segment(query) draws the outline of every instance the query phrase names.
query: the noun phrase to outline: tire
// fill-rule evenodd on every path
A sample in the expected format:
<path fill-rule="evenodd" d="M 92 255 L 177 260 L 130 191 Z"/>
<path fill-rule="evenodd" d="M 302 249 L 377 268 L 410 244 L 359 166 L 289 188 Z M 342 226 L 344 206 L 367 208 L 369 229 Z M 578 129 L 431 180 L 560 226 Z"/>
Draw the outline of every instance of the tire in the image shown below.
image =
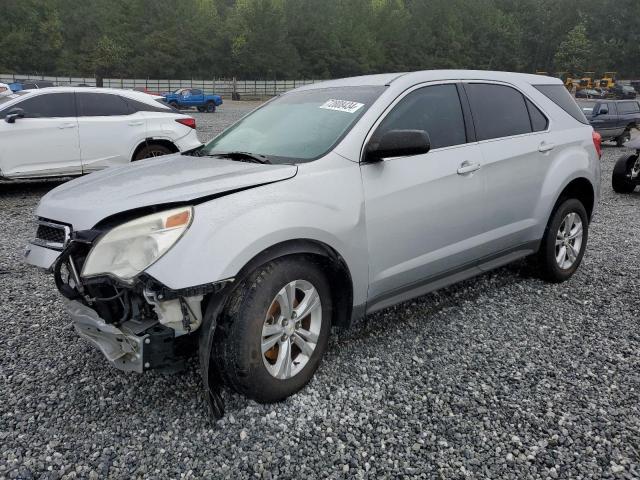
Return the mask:
<path fill-rule="evenodd" d="M 134 156 L 133 161 L 141 160 L 143 159 L 161 156 L 169 154 L 174 153 L 171 149 L 163 145 L 150 143 L 139 150 Z"/>
<path fill-rule="evenodd" d="M 614 167 L 612 177 L 612 186 L 614 191 L 618 193 L 629 193 L 633 192 L 636 186 L 635 182 L 631 180 L 630 175 L 634 165 L 637 160 L 637 155 L 622 155 L 617 161 Z"/>
<path fill-rule="evenodd" d="M 212 101 L 208 101 L 205 107 L 206 112 L 210 113 L 214 113 L 216 110 L 216 106 L 214 102 Z"/>
<path fill-rule="evenodd" d="M 310 380 L 317 369 L 326 350 L 331 326 L 332 301 L 328 281 L 317 264 L 302 256 L 287 256 L 270 262 L 259 268 L 244 281 L 232 294 L 222 315 L 213 340 L 212 362 L 224 383 L 237 392 L 262 403 L 268 403 L 281 401 L 303 388 Z M 290 364 L 292 370 L 280 369 L 280 378 L 277 378 L 279 361 L 287 351 L 283 335 L 290 334 L 291 324 L 281 329 L 282 310 L 275 296 L 288 291 L 283 288 L 295 281 L 302 281 L 295 285 L 307 288 L 310 284 L 318 294 L 320 303 L 309 316 L 302 317 L 302 330 L 296 329 L 289 339 L 294 362 Z M 304 331 L 306 335 L 313 331 L 318 337 L 311 354 L 305 357 L 296 342 L 300 341 L 295 335 Z M 307 297 L 301 297 L 302 291 L 295 288 L 295 296 L 301 306 Z M 268 346 L 274 338 L 279 340 L 263 354 L 263 340 Z M 316 324 L 319 313 L 320 325 Z M 268 334 L 264 328 L 270 329 Z"/>
<path fill-rule="evenodd" d="M 168 103 L 170 104 L 169 105 L 173 108 L 177 110 L 179 110 L 179 106 L 177 102 L 173 101 Z"/>
<path fill-rule="evenodd" d="M 559 200 L 559 204 L 552 214 L 546 229 L 537 257 L 537 262 L 541 276 L 544 280 L 554 283 L 558 283 L 566 281 L 575 273 L 581 262 L 587 245 L 589 224 L 587 214 L 582 202 L 574 198 Z M 576 232 L 573 243 L 569 238 L 568 242 L 572 245 L 571 250 L 562 243 L 559 247 L 556 243 L 566 226 L 570 214 L 574 214 L 573 221 L 568 221 L 568 223 L 576 226 L 568 232 Z M 577 244 L 578 236 L 577 222 L 578 218 L 581 225 L 581 234 L 579 245 Z M 562 261 L 558 261 L 558 256 L 562 256 Z M 563 246 L 565 255 L 561 255 Z M 566 240 L 563 234 L 562 241 Z"/>
<path fill-rule="evenodd" d="M 626 142 L 630 140 L 631 136 L 630 132 L 629 130 L 625 130 L 625 132 L 621 135 L 615 139 L 617 148 L 618 147 L 623 147 Z"/>

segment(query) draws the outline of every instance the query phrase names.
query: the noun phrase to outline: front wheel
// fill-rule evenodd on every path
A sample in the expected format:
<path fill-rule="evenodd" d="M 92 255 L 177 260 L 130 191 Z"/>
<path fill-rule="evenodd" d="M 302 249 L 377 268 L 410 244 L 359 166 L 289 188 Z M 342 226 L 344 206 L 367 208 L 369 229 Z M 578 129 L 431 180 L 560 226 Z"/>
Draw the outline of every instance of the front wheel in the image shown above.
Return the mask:
<path fill-rule="evenodd" d="M 238 392 L 259 402 L 266 403 L 281 401 L 300 390 L 309 382 L 319 365 L 326 349 L 331 325 L 332 302 L 329 285 L 319 266 L 305 257 L 290 256 L 275 260 L 259 268 L 244 281 L 231 296 L 215 333 L 212 360 L 226 384 Z"/>
<path fill-rule="evenodd" d="M 207 113 L 214 113 L 216 110 L 216 106 L 214 102 L 210 101 L 209 103 L 208 101 L 205 108 Z"/>
<path fill-rule="evenodd" d="M 626 131 L 615 139 L 617 148 L 618 147 L 623 147 L 625 143 L 629 141 L 631 137 L 631 134 L 629 130 L 624 130 Z"/>
<path fill-rule="evenodd" d="M 612 186 L 615 192 L 620 193 L 631 193 L 635 188 L 640 177 L 640 163 L 638 155 L 622 155 L 617 161 L 614 167 L 612 177 Z"/>
<path fill-rule="evenodd" d="M 538 255 L 538 263 L 543 278 L 548 281 L 556 283 L 568 280 L 575 272 L 581 263 L 586 247 L 588 236 L 588 219 L 586 211 L 582 203 L 576 199 L 567 199 L 560 204 L 553 213 L 544 235 Z"/>

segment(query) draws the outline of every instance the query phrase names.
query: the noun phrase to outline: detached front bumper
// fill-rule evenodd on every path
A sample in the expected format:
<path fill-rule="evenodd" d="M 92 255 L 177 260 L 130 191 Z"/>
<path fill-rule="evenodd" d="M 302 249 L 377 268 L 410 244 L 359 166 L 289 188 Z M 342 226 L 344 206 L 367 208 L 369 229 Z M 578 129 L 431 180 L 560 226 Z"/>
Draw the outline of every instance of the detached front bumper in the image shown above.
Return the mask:
<path fill-rule="evenodd" d="M 105 322 L 96 311 L 78 301 L 64 299 L 65 305 L 77 333 L 101 351 L 107 360 L 116 368 L 123 371 L 131 371 L 142 373 L 147 370 L 154 369 L 165 371 L 175 371 L 183 368 L 186 357 L 185 353 L 190 349 L 185 349 L 187 337 L 180 340 L 175 338 L 173 330 L 164 326 L 153 320 L 129 320 L 117 326 Z"/>

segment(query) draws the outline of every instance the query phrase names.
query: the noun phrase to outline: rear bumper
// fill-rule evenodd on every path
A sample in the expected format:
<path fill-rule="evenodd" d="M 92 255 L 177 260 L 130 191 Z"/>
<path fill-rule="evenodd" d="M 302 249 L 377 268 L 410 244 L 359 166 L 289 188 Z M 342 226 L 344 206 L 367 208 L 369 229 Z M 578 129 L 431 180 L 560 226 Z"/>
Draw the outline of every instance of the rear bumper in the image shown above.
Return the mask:
<path fill-rule="evenodd" d="M 175 141 L 174 143 L 181 153 L 183 152 L 194 149 L 201 146 L 202 142 L 199 141 L 195 130 L 191 129 L 189 133 L 183 137 Z"/>

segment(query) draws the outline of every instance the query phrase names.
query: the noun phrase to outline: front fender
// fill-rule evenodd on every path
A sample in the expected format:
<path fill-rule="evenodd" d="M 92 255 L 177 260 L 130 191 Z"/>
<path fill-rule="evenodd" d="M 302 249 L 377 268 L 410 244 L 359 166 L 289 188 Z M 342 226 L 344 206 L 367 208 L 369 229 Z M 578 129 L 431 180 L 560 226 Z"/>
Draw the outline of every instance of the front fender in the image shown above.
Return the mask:
<path fill-rule="evenodd" d="M 310 164 L 300 165 L 298 175 L 290 179 L 231 194 L 194 207 L 194 221 L 182 239 L 163 257 L 146 272 L 169 287 L 174 289 L 210 283 L 234 277 L 258 254 L 279 243 L 303 239 L 322 243 L 332 248 L 343 258 L 351 274 L 354 285 L 354 303 L 365 303 L 368 281 L 368 260 L 362 189 L 359 166 L 340 157 L 331 155 Z"/>

